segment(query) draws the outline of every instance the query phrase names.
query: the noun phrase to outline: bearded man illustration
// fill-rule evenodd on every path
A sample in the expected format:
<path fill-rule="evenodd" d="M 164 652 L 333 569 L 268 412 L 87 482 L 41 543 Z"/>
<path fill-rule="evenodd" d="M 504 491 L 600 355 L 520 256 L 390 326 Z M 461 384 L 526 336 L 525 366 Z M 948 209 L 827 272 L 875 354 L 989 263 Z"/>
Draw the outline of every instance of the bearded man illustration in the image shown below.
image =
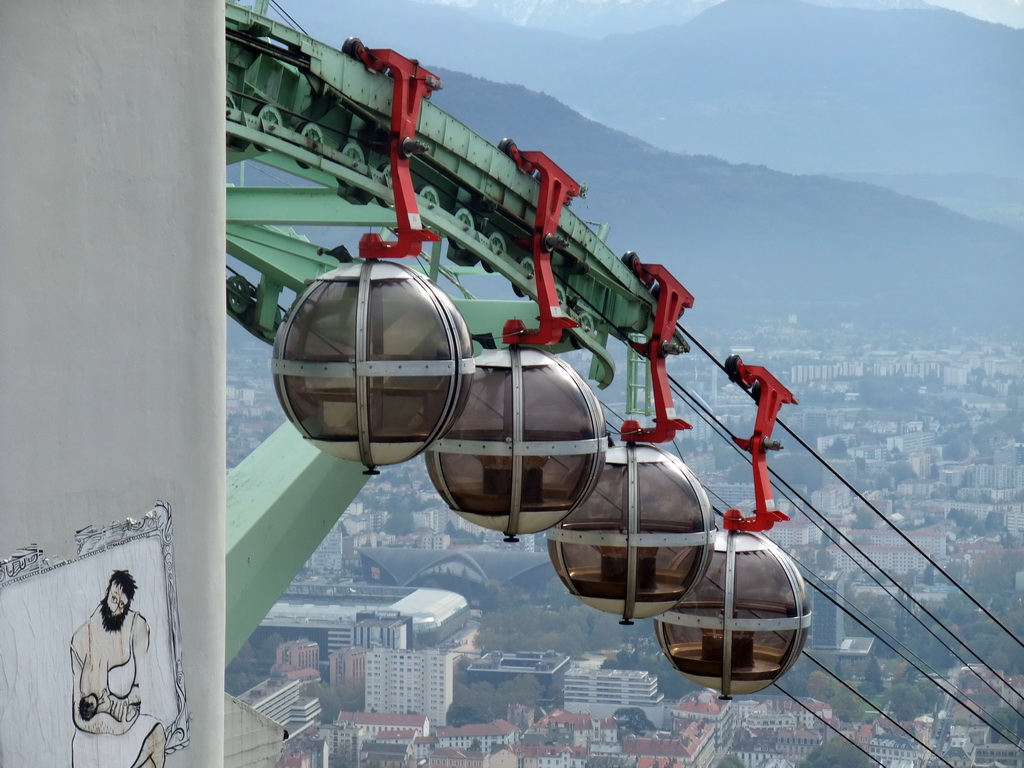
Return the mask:
<path fill-rule="evenodd" d="M 163 768 L 166 739 L 163 727 L 155 717 L 145 713 L 140 684 L 140 671 L 147 661 L 150 639 L 150 627 L 145 618 L 131 607 L 138 586 L 128 570 L 115 570 L 110 577 L 103 598 L 88 620 L 74 633 L 71 643 L 71 658 L 74 683 L 73 720 L 76 728 L 72 746 L 72 768 Z"/>

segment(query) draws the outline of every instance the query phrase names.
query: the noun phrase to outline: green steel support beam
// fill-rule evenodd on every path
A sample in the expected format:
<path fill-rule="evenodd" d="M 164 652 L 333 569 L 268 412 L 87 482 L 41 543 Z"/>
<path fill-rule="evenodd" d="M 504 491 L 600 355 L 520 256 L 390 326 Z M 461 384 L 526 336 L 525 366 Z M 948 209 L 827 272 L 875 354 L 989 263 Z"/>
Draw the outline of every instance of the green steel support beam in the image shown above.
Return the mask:
<path fill-rule="evenodd" d="M 473 336 L 483 334 L 496 340 L 498 347 L 502 346 L 502 330 L 507 319 L 515 318 L 530 322 L 537 316 L 538 311 L 536 303 L 532 301 L 463 299 L 453 298 L 455 304 L 465 319 Z"/>
<path fill-rule="evenodd" d="M 281 313 L 279 308 L 281 304 L 281 297 L 284 286 L 280 283 L 271 279 L 264 273 L 258 286 L 256 296 L 256 306 L 257 310 L 253 318 L 256 328 L 260 330 L 262 336 L 272 336 L 276 331 L 277 326 L 281 318 Z"/>
<path fill-rule="evenodd" d="M 335 191 L 321 187 L 228 187 L 227 192 L 227 224 L 275 224 L 297 226 L 365 226 L 372 227 L 395 226 L 395 211 L 375 204 L 359 205 L 340 198 Z"/>
<path fill-rule="evenodd" d="M 626 401 L 625 414 L 630 415 L 641 415 L 652 416 L 652 391 L 650 369 L 645 359 L 630 346 L 627 350 L 626 371 Z M 634 341 L 643 342 L 643 338 L 636 334 Z"/>
<path fill-rule="evenodd" d="M 229 473 L 227 483 L 227 532 L 226 583 L 227 595 L 225 664 L 231 661 L 367 481 L 362 465 L 342 460 L 322 452 L 305 441 L 291 424 L 285 424 Z"/>
<path fill-rule="evenodd" d="M 320 253 L 320 247 L 294 234 L 272 228 L 241 224 L 229 224 L 227 228 L 227 252 L 257 270 L 270 279 L 298 293 L 305 289 L 305 280 L 311 280 L 337 266 L 337 261 Z"/>

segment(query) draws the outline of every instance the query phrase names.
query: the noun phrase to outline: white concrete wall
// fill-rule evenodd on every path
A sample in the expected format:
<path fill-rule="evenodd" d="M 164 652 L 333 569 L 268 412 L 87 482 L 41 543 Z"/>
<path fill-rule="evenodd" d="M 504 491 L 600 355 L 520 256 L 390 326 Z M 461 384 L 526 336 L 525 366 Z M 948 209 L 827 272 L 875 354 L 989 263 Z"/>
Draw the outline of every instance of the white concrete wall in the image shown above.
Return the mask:
<path fill-rule="evenodd" d="M 185 685 L 191 718 L 190 746 L 169 756 L 167 766 L 213 766 L 223 763 L 224 498 L 224 143 L 223 4 L 214 0 L 87 0 L 8 0 L 0 9 L 0 558 L 33 541 L 50 557 L 73 558 L 75 530 L 145 513 L 158 498 L 172 504 Z"/>

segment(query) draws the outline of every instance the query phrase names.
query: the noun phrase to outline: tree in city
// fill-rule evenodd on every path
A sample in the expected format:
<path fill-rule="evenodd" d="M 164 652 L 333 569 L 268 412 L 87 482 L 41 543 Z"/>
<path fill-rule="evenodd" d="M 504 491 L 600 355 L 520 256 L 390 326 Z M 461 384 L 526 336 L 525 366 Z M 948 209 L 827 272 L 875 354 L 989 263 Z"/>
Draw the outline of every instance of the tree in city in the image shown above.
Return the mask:
<path fill-rule="evenodd" d="M 867 693 L 877 694 L 882 692 L 884 687 L 884 679 L 881 665 L 877 657 L 872 657 L 868 662 L 865 670 L 864 691 Z"/>
<path fill-rule="evenodd" d="M 808 695 L 816 700 L 824 702 L 831 702 L 835 695 L 837 688 L 835 681 L 823 672 L 816 670 L 809 674 L 806 685 Z"/>
<path fill-rule="evenodd" d="M 389 510 L 387 518 L 384 524 L 384 529 L 386 533 L 397 536 L 404 536 L 412 533 L 415 528 L 414 519 L 412 509 L 404 508 L 393 508 Z"/>
<path fill-rule="evenodd" d="M 319 698 L 322 710 L 320 720 L 326 723 L 333 722 L 340 711 L 353 712 L 362 711 L 365 705 L 365 688 L 362 682 L 342 682 L 331 685 L 323 682 L 306 684 L 303 689 L 303 696 Z"/>
<path fill-rule="evenodd" d="M 875 764 L 874 760 L 844 738 L 834 738 L 823 745 L 811 751 L 807 758 L 799 764 L 798 768 L 872 768 Z"/>
<path fill-rule="evenodd" d="M 866 507 L 859 507 L 855 510 L 856 528 L 862 530 L 870 530 L 876 527 L 878 520 L 877 515 L 870 509 Z"/>
<path fill-rule="evenodd" d="M 836 438 L 824 453 L 824 456 L 828 458 L 848 458 L 848 446 L 846 442 L 843 438 Z"/>
<path fill-rule="evenodd" d="M 269 673 L 269 668 L 263 667 L 253 646 L 247 641 L 228 665 L 225 671 L 225 691 L 231 695 L 237 696 L 266 679 Z"/>
<path fill-rule="evenodd" d="M 615 641 L 622 634 L 614 615 L 595 611 L 574 600 L 570 606 L 557 610 L 523 602 L 520 596 L 512 600 L 502 600 L 497 609 L 483 613 L 477 638 L 477 647 L 481 652 L 498 651 L 510 652 L 551 650 L 578 658 L 586 652 L 604 650 L 610 641 Z M 491 597 L 500 596 L 503 590 L 491 590 Z"/>
<path fill-rule="evenodd" d="M 906 682 L 893 685 L 887 692 L 887 712 L 894 718 L 900 721 L 909 721 L 921 715 L 930 713 L 937 702 L 939 691 L 931 681 L 926 679 L 921 679 L 915 682 Z"/>
<path fill-rule="evenodd" d="M 503 705 L 506 712 L 511 705 L 536 706 L 539 702 L 543 693 L 542 686 L 534 675 L 518 675 L 512 679 L 501 683 L 496 690 L 496 694 L 499 700 L 499 706 Z"/>
<path fill-rule="evenodd" d="M 448 725 L 457 727 L 470 724 L 491 722 L 496 719 L 505 718 L 511 705 L 535 706 L 541 698 L 542 688 L 536 678 L 530 675 L 519 675 L 510 680 L 501 683 L 497 688 L 488 682 L 466 683 L 464 674 L 457 674 L 453 689 L 453 702 L 448 711 L 447 718 Z"/>
<path fill-rule="evenodd" d="M 844 687 L 840 686 L 830 702 L 835 716 L 840 720 L 851 723 L 855 723 L 860 722 L 863 718 L 863 711 L 860 698 L 855 693 Z"/>
<path fill-rule="evenodd" d="M 638 707 L 624 707 L 618 709 L 613 713 L 613 717 L 620 732 L 623 732 L 630 735 L 638 735 L 656 730 L 656 727 L 649 719 L 642 709 Z"/>
<path fill-rule="evenodd" d="M 484 723 L 489 722 L 499 717 L 495 687 L 488 682 L 480 682 L 467 685 L 456 682 L 453 688 L 453 702 L 450 706 L 447 715 L 447 725 L 455 727 L 459 727 L 473 723 Z"/>
<path fill-rule="evenodd" d="M 1017 740 L 1024 739 L 1024 711 L 1019 711 L 1004 705 L 998 708 L 993 714 L 993 720 L 1002 726 L 999 730 L 1011 740 Z"/>

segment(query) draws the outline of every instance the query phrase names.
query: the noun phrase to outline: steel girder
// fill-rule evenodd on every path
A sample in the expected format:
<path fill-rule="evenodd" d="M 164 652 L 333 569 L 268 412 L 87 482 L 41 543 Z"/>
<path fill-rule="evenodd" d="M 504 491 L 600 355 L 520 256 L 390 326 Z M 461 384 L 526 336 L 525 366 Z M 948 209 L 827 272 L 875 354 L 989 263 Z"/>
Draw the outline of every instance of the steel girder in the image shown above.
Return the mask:
<path fill-rule="evenodd" d="M 284 424 L 229 474 L 227 484 L 226 579 L 226 634 L 225 663 L 230 662 L 366 482 L 362 465 L 342 460 L 320 451 L 305 441 L 291 424 Z"/>

